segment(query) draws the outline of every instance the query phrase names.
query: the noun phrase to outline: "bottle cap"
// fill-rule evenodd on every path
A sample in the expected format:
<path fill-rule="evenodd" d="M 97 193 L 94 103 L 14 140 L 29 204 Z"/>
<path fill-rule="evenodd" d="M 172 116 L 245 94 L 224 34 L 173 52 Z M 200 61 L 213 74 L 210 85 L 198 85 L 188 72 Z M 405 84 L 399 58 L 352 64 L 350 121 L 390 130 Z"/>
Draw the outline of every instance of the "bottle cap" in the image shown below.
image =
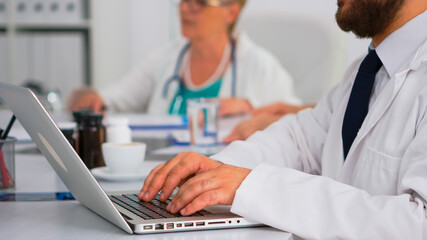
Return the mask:
<path fill-rule="evenodd" d="M 89 114 L 80 116 L 80 122 L 82 126 L 86 126 L 95 127 L 102 125 L 103 116 L 102 114 L 98 114 L 93 113 Z"/>
<path fill-rule="evenodd" d="M 85 116 L 93 113 L 93 110 L 91 109 L 80 109 L 82 110 L 74 111 L 73 114 L 74 120 L 78 125 L 81 121 L 83 116 Z"/>
<path fill-rule="evenodd" d="M 125 117 L 111 117 L 107 119 L 106 120 L 107 127 L 108 126 L 123 125 L 128 126 L 129 124 L 129 119 Z"/>

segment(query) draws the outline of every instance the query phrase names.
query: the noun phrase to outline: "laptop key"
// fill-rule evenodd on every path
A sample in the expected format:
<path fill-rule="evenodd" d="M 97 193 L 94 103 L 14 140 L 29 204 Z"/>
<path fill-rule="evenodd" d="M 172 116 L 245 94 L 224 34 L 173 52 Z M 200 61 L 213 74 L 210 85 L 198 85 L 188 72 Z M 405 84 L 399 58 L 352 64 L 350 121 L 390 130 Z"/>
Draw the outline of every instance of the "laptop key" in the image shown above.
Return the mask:
<path fill-rule="evenodd" d="M 112 200 L 121 206 L 128 210 L 145 219 L 155 219 L 170 218 L 183 217 L 179 214 L 173 214 L 166 210 L 167 205 L 171 202 L 169 198 L 166 202 L 162 202 L 158 199 L 158 195 L 152 202 L 143 202 L 138 199 L 138 195 L 134 194 L 126 194 L 122 195 L 111 196 Z M 209 211 L 201 210 L 189 216 L 198 216 L 213 215 Z"/>
<path fill-rule="evenodd" d="M 160 208 L 151 203 L 139 201 L 139 200 L 136 195 L 123 195 L 122 198 L 124 202 L 125 202 L 134 208 L 148 215 L 154 219 L 159 219 L 173 217 L 170 213 L 167 212 L 167 210 Z"/>
<path fill-rule="evenodd" d="M 121 200 L 114 198 L 114 196 L 111 198 L 112 202 L 113 202 L 129 211 L 146 220 L 153 219 L 150 215 L 143 212 L 139 211 L 136 209 L 132 207 L 127 204 L 123 203 Z"/>

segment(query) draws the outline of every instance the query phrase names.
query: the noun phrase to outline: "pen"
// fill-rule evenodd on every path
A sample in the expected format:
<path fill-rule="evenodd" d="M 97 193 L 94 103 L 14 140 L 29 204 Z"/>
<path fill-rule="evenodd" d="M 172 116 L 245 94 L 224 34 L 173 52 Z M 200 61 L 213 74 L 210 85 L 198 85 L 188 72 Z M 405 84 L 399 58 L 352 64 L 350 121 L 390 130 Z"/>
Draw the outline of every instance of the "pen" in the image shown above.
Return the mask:
<path fill-rule="evenodd" d="M 16 116 L 14 115 L 12 115 L 12 117 L 7 127 L 4 132 L 4 133 L 0 138 L 2 139 L 6 139 L 8 135 L 10 130 L 16 119 Z"/>
<path fill-rule="evenodd" d="M 4 153 L 2 148 L 4 143 L 0 144 L 0 169 L 2 181 L 2 183 L 0 183 L 0 187 L 8 188 L 9 187 L 13 187 L 14 184 L 12 179 L 6 167 L 5 161 L 4 158 Z M 6 140 L 11 129 L 16 119 L 16 115 L 13 115 L 6 128 L 3 135 L 2 134 L 1 136 L 2 132 L 0 132 L 0 140 Z"/>
<path fill-rule="evenodd" d="M 0 179 L 1 177 L 2 181 L 0 181 L 0 187 L 3 187 L 3 182 L 7 179 L 4 179 L 5 173 L 4 175 L 3 170 L 2 166 L 1 166 L 4 161 L 5 160 L 1 160 L 3 159 L 3 155 L 1 151 L 0 153 Z M 1 140 L 1 136 L 3 132 L 3 129 L 0 129 L 0 138 Z M 1 147 L 0 149 L 1 150 Z"/>

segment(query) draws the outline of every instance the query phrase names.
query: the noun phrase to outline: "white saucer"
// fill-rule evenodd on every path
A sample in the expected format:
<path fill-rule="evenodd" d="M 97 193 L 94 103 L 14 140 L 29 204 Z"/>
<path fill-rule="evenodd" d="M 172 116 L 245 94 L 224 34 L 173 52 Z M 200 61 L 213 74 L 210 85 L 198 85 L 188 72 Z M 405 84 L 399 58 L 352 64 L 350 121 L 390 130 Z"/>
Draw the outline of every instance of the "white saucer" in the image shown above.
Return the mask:
<path fill-rule="evenodd" d="M 91 170 L 92 175 L 96 178 L 100 180 L 113 181 L 131 181 L 140 180 L 146 177 L 142 171 L 140 172 L 134 173 L 120 174 L 116 174 L 110 173 L 108 167 L 98 167 Z"/>

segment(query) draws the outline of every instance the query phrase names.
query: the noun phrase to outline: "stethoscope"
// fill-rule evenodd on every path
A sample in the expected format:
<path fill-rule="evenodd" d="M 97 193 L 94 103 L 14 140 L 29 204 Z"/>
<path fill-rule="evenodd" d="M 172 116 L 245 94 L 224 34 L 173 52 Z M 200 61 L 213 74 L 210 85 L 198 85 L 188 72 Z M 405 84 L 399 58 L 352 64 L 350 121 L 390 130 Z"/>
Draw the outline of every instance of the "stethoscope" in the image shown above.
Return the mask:
<path fill-rule="evenodd" d="M 186 53 L 189 49 L 191 44 L 187 43 L 180 52 L 177 60 L 173 75 L 169 78 L 167 80 L 164 86 L 163 87 L 162 94 L 163 98 L 166 98 L 170 84 L 175 81 L 177 81 L 179 85 L 178 95 L 182 90 L 183 88 L 183 80 L 179 73 L 184 57 Z M 236 86 L 237 76 L 236 67 L 235 44 L 232 37 L 230 36 L 231 55 L 232 67 L 232 86 L 231 91 L 232 97 L 236 97 Z"/>

